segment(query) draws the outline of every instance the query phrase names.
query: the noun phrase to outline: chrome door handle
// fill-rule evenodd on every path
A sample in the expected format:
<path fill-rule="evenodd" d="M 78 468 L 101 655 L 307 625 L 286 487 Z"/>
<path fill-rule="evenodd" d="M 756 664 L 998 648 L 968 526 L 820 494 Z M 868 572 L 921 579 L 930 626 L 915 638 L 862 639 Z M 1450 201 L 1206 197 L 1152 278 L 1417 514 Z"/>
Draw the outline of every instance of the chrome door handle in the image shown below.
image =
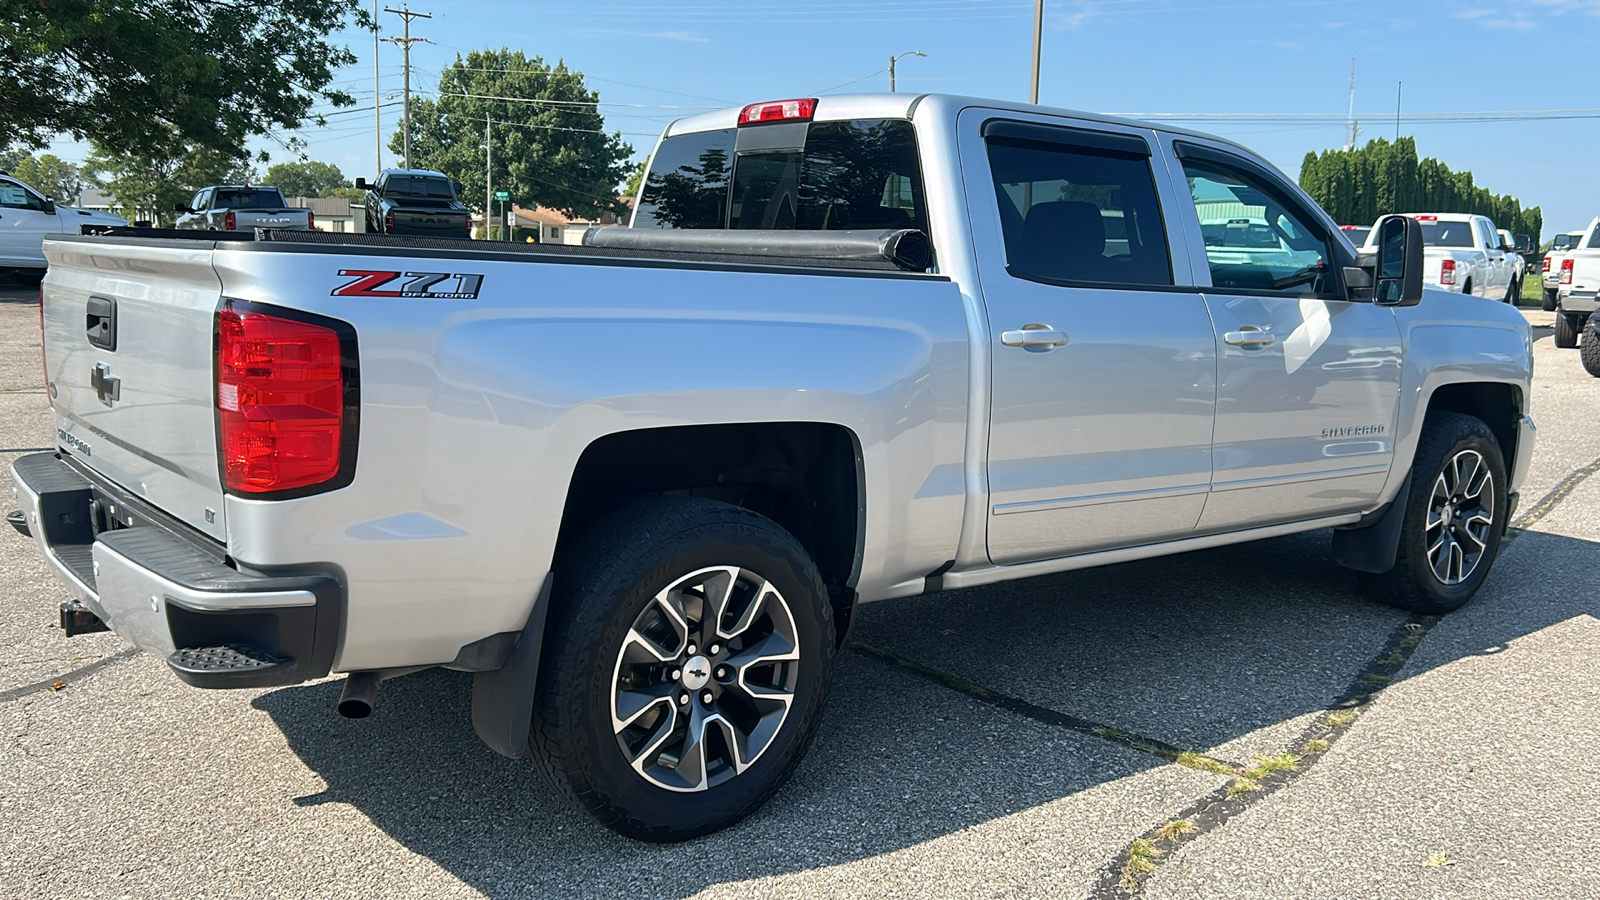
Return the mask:
<path fill-rule="evenodd" d="M 1001 332 L 1001 343 L 1006 346 L 1017 347 L 1033 350 L 1046 350 L 1069 342 L 1069 338 L 1066 334 L 1045 324 L 1030 323 L 1017 330 L 1010 330 Z"/>
<path fill-rule="evenodd" d="M 1230 345 L 1250 347 L 1261 347 L 1275 343 L 1275 337 L 1258 326 L 1242 326 L 1240 331 L 1228 332 L 1224 334 L 1224 342 Z"/>

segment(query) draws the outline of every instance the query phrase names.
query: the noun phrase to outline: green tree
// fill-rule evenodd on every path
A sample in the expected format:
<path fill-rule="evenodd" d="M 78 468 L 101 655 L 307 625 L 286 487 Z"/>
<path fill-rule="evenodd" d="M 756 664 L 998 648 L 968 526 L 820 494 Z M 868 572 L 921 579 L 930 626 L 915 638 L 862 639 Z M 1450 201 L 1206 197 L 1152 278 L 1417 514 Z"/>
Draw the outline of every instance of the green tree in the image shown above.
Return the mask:
<path fill-rule="evenodd" d="M 229 153 L 200 148 L 158 158 L 148 154 L 120 155 L 97 143 L 93 143 L 91 156 L 85 161 L 84 170 L 92 182 L 116 198 L 130 218 L 138 211 L 154 212 L 156 224 L 170 224 L 175 218 L 174 205 L 187 202 L 198 189 L 213 184 L 247 184 L 254 181 L 254 172 Z"/>
<path fill-rule="evenodd" d="M 440 73 L 436 100 L 412 100 L 412 166 L 444 172 L 464 185 L 463 201 L 479 210 L 485 194 L 485 119 L 492 120 L 493 188 L 509 191 L 516 202 L 544 206 L 583 216 L 622 209 L 615 192 L 627 173 L 626 161 L 633 151 L 617 134 L 605 134 L 597 93 L 585 88 L 582 74 L 569 71 L 561 61 L 550 67 L 542 59 L 503 49 L 471 52 Z M 404 139 L 398 131 L 389 144 L 393 152 L 402 153 Z"/>
<path fill-rule="evenodd" d="M 46 196 L 67 205 L 74 205 L 79 201 L 85 182 L 80 167 L 50 154 L 44 154 L 37 157 L 28 155 L 14 161 L 7 169 L 12 175 L 29 184 Z"/>
<path fill-rule="evenodd" d="M 333 196 L 336 189 L 350 187 L 350 183 L 335 165 L 317 161 L 295 161 L 271 165 L 267 168 L 264 178 L 264 184 L 278 187 L 285 197 L 324 197 Z"/>
<path fill-rule="evenodd" d="M 26 148 L 17 147 L 9 149 L 0 148 L 0 170 L 9 171 L 17 167 L 20 163 L 31 155 Z"/>
<path fill-rule="evenodd" d="M 209 0 L 0 0 L 0 119 L 6 129 L 0 145 L 40 146 L 58 132 L 93 141 L 110 154 L 145 154 L 152 161 L 177 158 L 196 145 L 242 160 L 247 139 L 322 121 L 311 112 L 319 101 L 347 107 L 354 102 L 350 95 L 330 87 L 335 69 L 356 61 L 350 50 L 330 44 L 325 37 L 353 22 L 365 28 L 372 25 L 359 0 L 277 0 L 273 2 L 225 2 Z"/>
<path fill-rule="evenodd" d="M 1514 234 L 1528 234 L 1537 245 L 1542 227 L 1542 210 L 1538 207 L 1524 208 L 1516 197 L 1495 194 L 1475 184 L 1472 172 L 1455 172 L 1435 158 L 1419 158 L 1414 139 L 1407 136 L 1392 143 L 1381 137 L 1360 148 L 1307 153 L 1301 166 L 1300 185 L 1339 223 L 1368 224 L 1385 214 L 1416 212 L 1467 213 L 1483 215 Z"/>
<path fill-rule="evenodd" d="M 640 189 L 647 171 L 648 159 L 638 163 L 627 176 L 622 191 L 622 196 L 637 198 Z"/>

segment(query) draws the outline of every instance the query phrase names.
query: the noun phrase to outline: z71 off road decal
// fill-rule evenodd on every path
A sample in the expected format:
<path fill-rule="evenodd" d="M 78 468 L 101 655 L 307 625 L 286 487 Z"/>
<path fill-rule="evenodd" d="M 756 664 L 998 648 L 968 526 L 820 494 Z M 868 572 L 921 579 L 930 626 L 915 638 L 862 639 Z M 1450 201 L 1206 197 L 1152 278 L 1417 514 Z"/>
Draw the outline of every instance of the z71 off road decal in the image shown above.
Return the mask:
<path fill-rule="evenodd" d="M 483 278 L 482 274 L 461 274 L 341 269 L 337 275 L 352 279 L 331 291 L 330 296 L 353 297 L 381 297 L 437 299 L 477 299 Z"/>

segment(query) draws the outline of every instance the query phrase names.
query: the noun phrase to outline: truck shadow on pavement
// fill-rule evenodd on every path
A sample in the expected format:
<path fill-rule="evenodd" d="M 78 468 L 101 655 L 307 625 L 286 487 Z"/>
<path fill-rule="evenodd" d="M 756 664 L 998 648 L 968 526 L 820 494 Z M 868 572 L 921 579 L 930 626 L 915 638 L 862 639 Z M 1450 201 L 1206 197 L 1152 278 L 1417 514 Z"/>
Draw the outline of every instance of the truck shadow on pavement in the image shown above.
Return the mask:
<path fill-rule="evenodd" d="M 376 714 L 357 723 L 336 718 L 337 682 L 280 690 L 256 699 L 327 789 L 296 804 L 349 803 L 394 839 L 489 896 L 683 896 L 719 884 L 845 864 L 903 849 L 1171 765 L 1165 759 L 998 708 L 871 655 L 846 651 L 818 740 L 791 782 L 761 810 L 732 829 L 681 845 L 652 846 L 616 837 L 562 799 L 531 764 L 499 758 L 476 741 L 468 718 L 470 676 L 436 669 L 385 683 Z M 1356 579 L 1332 563 L 1326 532 L 867 606 L 852 639 L 1024 702 L 1235 762 L 1284 751 L 1305 725 L 1347 692 L 1408 616 L 1364 599 Z M 1600 615 L 1594 589 L 1600 566 L 1600 544 L 1530 531 L 1508 547 L 1477 600 L 1433 629 L 1400 677 L 1471 655 L 1504 652 L 1517 638 L 1576 616 Z M 1182 799 L 1142 810 L 1119 807 L 1126 790 L 1060 813 L 1080 820 L 1039 840 L 1064 842 L 1049 877 L 1080 881 L 1136 836 L 1223 780 L 1173 767 Z M 1091 846 L 1069 846 L 1072 833 Z"/>

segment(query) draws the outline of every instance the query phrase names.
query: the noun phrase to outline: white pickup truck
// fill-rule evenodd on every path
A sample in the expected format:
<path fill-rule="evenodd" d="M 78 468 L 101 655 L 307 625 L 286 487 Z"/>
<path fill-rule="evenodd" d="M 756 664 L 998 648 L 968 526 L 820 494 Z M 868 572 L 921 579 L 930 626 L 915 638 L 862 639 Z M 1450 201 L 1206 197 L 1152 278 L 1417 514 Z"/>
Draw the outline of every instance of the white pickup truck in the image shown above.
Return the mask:
<path fill-rule="evenodd" d="M 1592 221 L 1573 247 L 1566 252 L 1560 263 L 1555 322 L 1555 346 L 1567 349 L 1578 347 L 1582 338 L 1581 357 L 1586 369 L 1600 378 L 1600 340 L 1591 324 L 1593 315 L 1600 307 L 1600 237 L 1600 216 Z"/>
<path fill-rule="evenodd" d="M 107 226 L 122 226 L 128 224 L 126 219 L 96 210 L 79 209 L 59 204 L 13 176 L 0 171 L 0 270 L 9 270 L 16 278 L 34 285 L 44 278 L 47 264 L 42 245 L 47 236 L 61 234 L 77 234 L 82 225 Z"/>
<path fill-rule="evenodd" d="M 1563 261 L 1570 250 L 1578 245 L 1586 231 L 1579 230 L 1556 235 L 1542 261 L 1541 270 L 1543 310 L 1548 312 L 1556 310 Z"/>
<path fill-rule="evenodd" d="M 315 223 L 314 212 L 306 207 L 290 207 L 279 189 L 269 186 L 225 185 L 204 188 L 198 191 L 188 204 L 177 204 L 174 210 L 180 214 L 175 228 L 211 231 L 252 232 L 257 228 L 279 229 L 314 229 Z"/>
<path fill-rule="evenodd" d="M 1487 217 L 1470 214 L 1432 213 L 1411 213 L 1412 218 L 1421 223 L 1426 244 L 1426 283 L 1451 291 L 1493 299 L 1514 304 L 1520 290 L 1520 273 L 1509 247 L 1504 247 L 1495 225 Z M 1368 237 L 1365 249 L 1373 249 L 1377 238 L 1375 229 Z"/>
<path fill-rule="evenodd" d="M 1423 286 L 1422 225 L 1404 216 L 1379 220 L 1374 253 L 1358 255 L 1295 182 L 1235 143 L 1162 126 L 995 100 L 890 93 L 760 103 L 673 122 L 655 147 L 632 228 L 590 229 L 583 245 L 466 245 L 403 236 L 268 232 L 258 236 L 121 230 L 48 242 L 52 271 L 43 288 L 44 349 L 56 448 L 13 463 L 22 523 L 75 599 L 61 613 L 68 631 L 107 625 L 199 688 L 267 687 L 347 673 L 341 712 L 371 713 L 380 680 L 433 665 L 474 672 L 473 728 L 498 753 L 528 757 L 609 828 L 646 840 L 679 840 L 730 824 L 774 794 L 810 742 L 856 605 L 1332 527 L 1334 555 L 1386 603 L 1434 615 L 1466 604 L 1492 567 L 1532 455 L 1530 328 L 1519 313 Z M 1209 243 L 1200 210 L 1224 209 L 1272 238 L 1261 256 Z"/>

